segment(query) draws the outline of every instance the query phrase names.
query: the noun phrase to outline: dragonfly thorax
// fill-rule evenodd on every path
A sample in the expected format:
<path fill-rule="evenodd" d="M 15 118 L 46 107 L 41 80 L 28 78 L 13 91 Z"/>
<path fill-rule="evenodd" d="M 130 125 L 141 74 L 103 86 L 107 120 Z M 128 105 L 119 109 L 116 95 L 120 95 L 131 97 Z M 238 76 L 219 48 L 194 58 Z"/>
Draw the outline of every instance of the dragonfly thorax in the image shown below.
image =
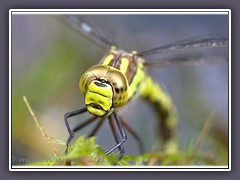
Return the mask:
<path fill-rule="evenodd" d="M 128 83 L 126 78 L 121 71 L 112 67 L 100 64 L 92 67 L 85 72 L 81 78 L 79 84 L 80 90 L 85 97 L 85 103 L 88 111 L 92 114 L 98 116 L 104 116 L 108 114 L 115 108 L 122 106 L 126 104 L 128 100 Z"/>

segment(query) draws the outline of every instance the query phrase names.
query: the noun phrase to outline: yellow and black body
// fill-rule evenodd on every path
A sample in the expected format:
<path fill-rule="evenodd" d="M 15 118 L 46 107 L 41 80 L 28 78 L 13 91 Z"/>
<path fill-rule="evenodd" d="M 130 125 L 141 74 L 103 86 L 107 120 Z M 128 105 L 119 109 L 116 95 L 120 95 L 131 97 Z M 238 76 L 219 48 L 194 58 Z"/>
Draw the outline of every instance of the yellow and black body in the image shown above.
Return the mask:
<path fill-rule="evenodd" d="M 177 145 L 175 141 L 175 133 L 177 125 L 177 117 L 176 110 L 170 98 L 165 91 L 161 88 L 159 84 L 155 83 L 149 75 L 147 75 L 144 66 L 144 59 L 138 56 L 136 52 L 129 53 L 113 46 L 105 55 L 98 65 L 95 65 L 88 69 L 82 76 L 79 83 L 80 92 L 84 95 L 87 111 L 97 117 L 108 117 L 116 110 L 125 105 L 135 97 L 139 96 L 144 98 L 151 103 L 160 117 L 162 130 L 161 135 L 163 138 L 164 143 L 163 144 L 165 151 L 170 152 L 175 152 L 177 149 Z"/>
<path fill-rule="evenodd" d="M 163 152 L 168 153 L 172 153 L 176 152 L 178 148 L 177 137 L 177 131 L 178 121 L 176 109 L 170 96 L 164 90 L 159 83 L 157 83 L 147 74 L 146 67 L 151 64 L 146 60 L 144 56 L 173 50 L 180 51 L 191 48 L 208 47 L 220 47 L 228 45 L 228 38 L 224 37 L 191 38 L 172 44 L 144 51 L 139 53 L 135 51 L 129 52 L 123 50 L 116 47 L 104 37 L 98 35 L 91 26 L 80 18 L 73 16 L 68 16 L 67 20 L 74 28 L 92 40 L 106 51 L 106 54 L 98 64 L 91 67 L 81 76 L 79 84 L 80 92 L 84 95 L 86 107 L 79 110 L 73 111 L 65 114 L 65 123 L 70 136 L 67 142 L 67 148 L 74 136 L 74 133 L 89 124 L 100 118 L 97 125 L 89 137 L 95 134 L 105 119 L 108 118 L 117 145 L 105 153 L 108 154 L 118 148 L 124 154 L 124 150 L 121 145 L 128 139 L 124 129 L 127 129 L 134 138 L 138 141 L 141 152 L 143 151 L 141 139 L 137 134 L 117 112 L 119 108 L 124 106 L 136 97 L 142 97 L 150 103 L 158 115 L 159 118 L 160 134 Z M 83 122 L 72 131 L 69 125 L 68 118 L 85 112 L 88 112 L 94 116 Z M 119 138 L 116 132 L 115 122 L 116 123 L 121 135 L 122 139 Z M 166 64 L 169 62 L 163 62 L 159 63 Z"/>

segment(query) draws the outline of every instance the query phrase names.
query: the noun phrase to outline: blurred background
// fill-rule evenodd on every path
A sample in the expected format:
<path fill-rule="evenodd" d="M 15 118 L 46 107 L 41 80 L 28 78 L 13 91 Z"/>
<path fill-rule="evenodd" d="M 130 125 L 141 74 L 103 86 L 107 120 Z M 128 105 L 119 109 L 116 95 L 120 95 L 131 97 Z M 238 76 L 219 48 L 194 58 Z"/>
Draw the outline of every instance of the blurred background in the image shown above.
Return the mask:
<path fill-rule="evenodd" d="M 12 15 L 12 125 L 12 164 L 21 164 L 41 160 L 54 154 L 50 146 L 42 136 L 31 117 L 23 101 L 24 94 L 27 98 L 40 123 L 50 137 L 66 142 L 68 133 L 64 123 L 64 113 L 84 107 L 83 97 L 79 92 L 78 84 L 81 76 L 88 68 L 97 63 L 103 57 L 105 52 L 95 44 L 77 32 L 62 20 L 60 15 Z M 206 140 L 201 150 L 205 153 L 218 159 L 219 164 L 224 165 L 228 163 L 228 63 L 218 63 L 214 64 L 170 66 L 162 68 L 147 69 L 157 82 L 161 83 L 172 98 L 178 110 L 179 122 L 179 137 L 180 149 L 183 151 L 198 138 L 204 124 L 212 112 L 216 112 L 216 117 Z M 96 15 L 81 16 L 90 22 L 97 30 L 116 43 L 119 47 L 129 51 L 134 50 L 142 51 L 175 42 L 192 36 L 207 35 L 228 35 L 228 28 L 229 24 L 227 15 Z M 157 147 L 158 133 L 156 128 L 157 118 L 152 109 L 139 98 L 122 109 L 122 115 L 143 139 L 146 153 L 153 151 Z M 185 57 L 197 54 L 213 58 L 217 62 L 219 58 L 228 58 L 228 48 L 218 48 L 216 49 L 197 49 L 184 52 Z M 96 141 L 103 149 L 107 150 L 115 144 L 107 120 L 98 132 Z M 137 144 L 129 134 L 128 139 L 124 145 L 127 154 L 138 155 L 139 153 Z M 147 58 L 155 60 L 172 57 L 180 56 L 184 53 L 167 53 Z M 83 121 L 85 117 L 79 116 L 70 120 L 72 128 Z M 89 126 L 78 133 L 88 135 L 93 126 Z M 59 152 L 64 152 L 66 146 L 58 145 Z"/>

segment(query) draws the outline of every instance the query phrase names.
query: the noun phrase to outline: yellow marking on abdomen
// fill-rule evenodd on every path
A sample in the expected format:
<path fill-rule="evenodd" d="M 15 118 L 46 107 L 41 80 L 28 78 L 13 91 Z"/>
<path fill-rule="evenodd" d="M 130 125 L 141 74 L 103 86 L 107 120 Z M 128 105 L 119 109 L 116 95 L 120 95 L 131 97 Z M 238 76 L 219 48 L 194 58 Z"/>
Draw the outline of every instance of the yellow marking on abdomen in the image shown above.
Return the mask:
<path fill-rule="evenodd" d="M 139 93 L 140 95 L 151 103 L 158 114 L 159 118 L 159 124 L 160 128 L 159 129 L 161 130 L 160 135 L 163 141 L 163 146 L 166 153 L 172 153 L 176 152 L 178 148 L 177 139 L 177 135 L 176 131 L 178 123 L 177 120 L 177 113 L 174 105 L 171 98 L 158 83 L 154 82 L 150 76 L 146 76 L 143 82 L 139 88 Z"/>

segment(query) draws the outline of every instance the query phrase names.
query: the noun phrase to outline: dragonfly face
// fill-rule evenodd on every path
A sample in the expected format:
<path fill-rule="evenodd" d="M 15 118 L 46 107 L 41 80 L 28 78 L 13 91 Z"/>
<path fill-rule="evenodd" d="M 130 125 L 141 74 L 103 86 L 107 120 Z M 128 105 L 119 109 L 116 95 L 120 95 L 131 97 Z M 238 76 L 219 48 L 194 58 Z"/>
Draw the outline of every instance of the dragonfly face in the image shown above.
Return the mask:
<path fill-rule="evenodd" d="M 107 79 L 103 77 L 100 77 L 100 78 L 93 80 L 89 83 L 85 96 L 85 103 L 87 107 L 87 110 L 92 114 L 98 116 L 103 116 L 109 112 L 112 108 L 112 104 L 113 92 L 112 88 Z"/>
<path fill-rule="evenodd" d="M 105 65 L 96 65 L 87 70 L 83 75 L 80 80 L 79 85 L 80 91 L 84 94 L 85 98 L 85 103 L 88 111 L 92 114 L 96 116 L 101 117 L 109 114 L 116 108 L 122 106 L 127 103 L 128 99 L 128 83 L 126 78 L 121 71 L 113 67 Z"/>

